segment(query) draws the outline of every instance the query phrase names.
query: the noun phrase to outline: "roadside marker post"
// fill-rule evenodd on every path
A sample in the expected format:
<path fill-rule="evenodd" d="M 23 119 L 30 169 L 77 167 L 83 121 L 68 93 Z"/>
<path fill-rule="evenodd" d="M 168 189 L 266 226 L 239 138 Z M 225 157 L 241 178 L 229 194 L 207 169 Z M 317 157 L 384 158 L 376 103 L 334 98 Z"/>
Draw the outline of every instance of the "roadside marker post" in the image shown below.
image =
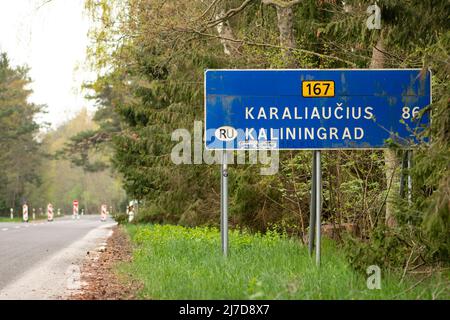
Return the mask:
<path fill-rule="evenodd" d="M 431 74 L 429 70 L 413 69 L 347 69 L 243 70 L 206 70 L 204 75 L 205 121 L 205 150 L 222 151 L 221 178 L 221 231 L 223 256 L 229 255 L 228 240 L 228 161 L 226 151 L 249 150 L 313 150 L 311 189 L 309 239 L 309 251 L 311 255 L 315 252 L 317 267 L 321 262 L 321 226 L 322 192 L 321 150 L 351 150 L 360 149 L 367 150 L 388 148 L 388 142 L 393 142 L 403 147 L 410 148 L 418 143 L 417 135 L 429 124 L 429 114 L 419 112 L 431 103 Z M 408 176 L 408 199 L 411 199 L 411 181 Z M 409 159 L 408 168 L 412 164 Z"/>
<path fill-rule="evenodd" d="M 22 206 L 23 212 L 23 220 L 24 222 L 28 222 L 29 219 L 28 214 L 28 206 L 27 204 L 23 204 L 23 208 Z"/>
<path fill-rule="evenodd" d="M 60 216 L 61 212 L 60 210 L 62 209 L 58 208 L 57 213 L 58 216 Z"/>
<path fill-rule="evenodd" d="M 102 222 L 106 221 L 107 211 L 106 213 L 107 209 L 107 205 L 103 204 L 101 206 L 101 220 Z"/>
<path fill-rule="evenodd" d="M 54 215 L 53 210 L 53 206 L 50 202 L 47 206 L 47 221 L 51 222 L 52 220 L 53 222 Z"/>
<path fill-rule="evenodd" d="M 32 219 L 35 220 L 36 218 L 35 211 L 36 211 L 34 207 L 32 210 Z"/>
<path fill-rule="evenodd" d="M 13 208 L 10 208 L 10 218 L 13 219 L 14 218 L 13 211 L 14 211 Z"/>
<path fill-rule="evenodd" d="M 73 212 L 72 219 L 79 219 L 78 214 L 78 200 L 74 200 L 73 203 Z"/>
<path fill-rule="evenodd" d="M 135 214 L 134 213 L 134 207 L 131 203 L 131 201 L 128 207 L 127 205 L 128 222 L 132 222 L 134 219 Z"/>

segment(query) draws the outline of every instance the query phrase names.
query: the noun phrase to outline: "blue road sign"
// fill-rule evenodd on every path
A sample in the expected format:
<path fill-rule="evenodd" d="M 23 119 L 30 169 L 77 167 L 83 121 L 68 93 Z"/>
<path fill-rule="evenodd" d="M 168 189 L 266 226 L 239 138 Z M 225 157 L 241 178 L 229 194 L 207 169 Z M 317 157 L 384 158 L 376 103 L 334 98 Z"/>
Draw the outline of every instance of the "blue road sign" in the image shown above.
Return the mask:
<path fill-rule="evenodd" d="M 359 69 L 351 70 L 337 69 L 335 70 L 206 70 L 205 75 L 205 144 L 207 149 L 227 150 L 251 149 L 333 149 L 384 148 L 389 138 L 402 145 L 409 146 L 417 142 L 417 133 L 428 125 L 429 116 L 420 111 L 431 103 L 431 72 L 418 69 L 389 69 L 375 70 Z"/>

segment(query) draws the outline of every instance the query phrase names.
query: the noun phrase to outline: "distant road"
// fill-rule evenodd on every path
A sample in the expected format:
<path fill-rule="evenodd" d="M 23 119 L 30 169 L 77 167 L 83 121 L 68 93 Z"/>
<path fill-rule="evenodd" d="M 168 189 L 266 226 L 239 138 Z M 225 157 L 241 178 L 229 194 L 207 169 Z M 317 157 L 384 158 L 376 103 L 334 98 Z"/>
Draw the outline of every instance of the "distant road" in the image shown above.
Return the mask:
<path fill-rule="evenodd" d="M 111 228 L 116 224 L 111 218 L 104 222 L 100 222 L 100 216 L 84 215 L 78 220 L 74 220 L 70 217 L 59 218 L 52 222 L 40 221 L 25 223 L 0 223 L 0 299 L 45 299 L 60 298 L 67 294 L 67 289 L 71 287 L 70 283 L 77 279 L 77 268 L 82 262 L 88 251 L 94 250 L 103 244 L 111 233 Z"/>

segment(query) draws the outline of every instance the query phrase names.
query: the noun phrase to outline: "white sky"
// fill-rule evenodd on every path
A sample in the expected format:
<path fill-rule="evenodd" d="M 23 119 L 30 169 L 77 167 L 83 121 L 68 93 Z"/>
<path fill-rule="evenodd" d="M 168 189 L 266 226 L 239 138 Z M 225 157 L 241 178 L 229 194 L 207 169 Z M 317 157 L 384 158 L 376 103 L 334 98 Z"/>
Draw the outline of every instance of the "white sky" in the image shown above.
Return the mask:
<path fill-rule="evenodd" d="M 95 75 L 86 71 L 84 66 L 86 50 L 88 43 L 87 35 L 89 24 L 89 19 L 84 13 L 84 0 L 54 0 L 40 7 L 44 0 L 0 0 L 0 51 L 7 52 L 13 65 L 28 65 L 31 69 L 29 74 L 33 81 L 31 87 L 34 92 L 30 99 L 33 103 L 46 104 L 48 113 L 38 118 L 39 123 L 43 121 L 51 122 L 52 127 L 56 127 L 74 116 L 81 108 L 86 107 L 90 110 L 94 109 L 92 103 L 84 99 L 85 92 L 81 92 L 82 81 L 95 79 Z"/>

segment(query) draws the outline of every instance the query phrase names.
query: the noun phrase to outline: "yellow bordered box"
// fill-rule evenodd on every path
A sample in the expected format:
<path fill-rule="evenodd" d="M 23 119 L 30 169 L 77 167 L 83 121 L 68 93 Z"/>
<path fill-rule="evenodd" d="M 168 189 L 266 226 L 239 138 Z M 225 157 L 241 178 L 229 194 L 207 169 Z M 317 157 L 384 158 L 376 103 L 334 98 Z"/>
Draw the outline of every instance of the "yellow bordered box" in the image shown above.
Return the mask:
<path fill-rule="evenodd" d="M 334 97 L 335 95 L 335 85 L 334 81 L 323 81 L 319 80 L 321 81 L 302 81 L 302 96 L 305 97 Z"/>

